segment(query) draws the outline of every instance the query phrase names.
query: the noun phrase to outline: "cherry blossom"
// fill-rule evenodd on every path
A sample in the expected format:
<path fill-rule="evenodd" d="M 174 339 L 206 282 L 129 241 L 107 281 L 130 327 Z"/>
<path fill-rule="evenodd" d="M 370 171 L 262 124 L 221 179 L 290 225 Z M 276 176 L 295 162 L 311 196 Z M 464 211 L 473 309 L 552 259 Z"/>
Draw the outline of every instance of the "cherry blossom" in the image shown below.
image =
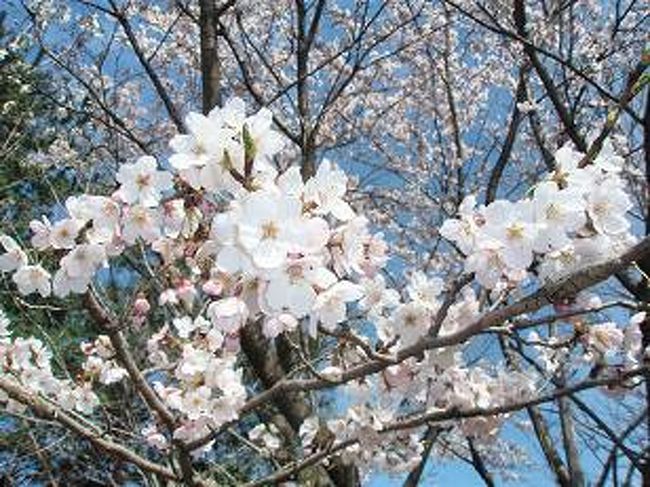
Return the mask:
<path fill-rule="evenodd" d="M 4 249 L 5 253 L 0 254 L 0 270 L 4 272 L 12 272 L 28 264 L 28 258 L 26 254 L 14 239 L 6 235 L 0 235 L 0 243 Z"/>
<path fill-rule="evenodd" d="M 617 181 L 612 178 L 608 178 L 590 192 L 587 204 L 587 210 L 592 223 L 596 230 L 602 233 L 612 235 L 616 235 L 627 231 L 629 227 L 629 223 L 625 217 L 625 214 L 632 206 L 631 200 Z"/>
<path fill-rule="evenodd" d="M 535 214 L 535 220 L 544 227 L 538 232 L 535 244 L 535 250 L 546 252 L 554 250 L 560 250 L 570 244 L 570 240 L 567 234 L 577 231 L 585 225 L 586 221 L 585 207 L 581 205 L 585 202 L 579 195 L 570 190 L 559 190 L 555 182 L 542 182 L 535 189 L 533 204 L 533 210 Z"/>
<path fill-rule="evenodd" d="M 216 191 L 224 190 L 237 191 L 238 187 L 232 172 L 243 176 L 245 170 L 247 145 L 255 164 L 255 173 L 275 173 L 268 161 L 284 146 L 284 139 L 271 128 L 272 116 L 270 111 L 264 108 L 247 118 L 243 100 L 233 97 L 222 107 L 216 107 L 206 116 L 192 111 L 185 120 L 189 133 L 175 136 L 169 144 L 175 153 L 170 159 L 170 163 L 191 186 Z"/>
<path fill-rule="evenodd" d="M 429 308 L 424 304 L 420 302 L 413 302 L 399 305 L 395 310 L 391 317 L 391 323 L 403 346 L 408 346 L 413 344 L 420 338 L 426 334 L 431 323 L 431 314 Z"/>
<path fill-rule="evenodd" d="M 139 238 L 147 242 L 152 242 L 158 239 L 161 234 L 161 219 L 158 210 L 148 208 L 141 206 L 131 206 L 126 212 L 124 219 L 122 231 L 122 237 L 124 241 L 130 244 L 134 244 Z"/>
<path fill-rule="evenodd" d="M 55 223 L 52 227 L 49 233 L 49 241 L 51 246 L 56 249 L 73 249 L 76 245 L 75 241 L 77 237 L 78 233 L 81 228 L 80 222 L 76 219 L 68 218 Z"/>
<path fill-rule="evenodd" d="M 274 311 L 287 311 L 297 318 L 301 318 L 307 315 L 311 310 L 317 295 L 315 288 L 321 290 L 329 288 L 337 282 L 337 277 L 320 263 L 318 258 L 303 258 L 291 259 L 279 270 L 272 273 L 264 294 L 266 304 Z"/>
<path fill-rule="evenodd" d="M 336 325 L 344 321 L 347 315 L 347 303 L 358 301 L 363 295 L 362 287 L 347 281 L 343 280 L 336 283 L 329 288 L 318 295 L 313 307 L 313 313 L 310 319 L 310 335 L 315 336 L 317 323 L 321 323 L 325 328 L 330 330 L 334 329 Z"/>
<path fill-rule="evenodd" d="M 354 212 L 343 198 L 347 191 L 347 186 L 348 180 L 346 174 L 334 164 L 327 160 L 323 160 L 319 166 L 315 176 L 309 179 L 306 183 L 304 189 L 304 201 L 316 205 L 316 214 L 325 215 L 330 214 L 339 220 L 343 221 L 347 221 L 356 216 Z"/>
<path fill-rule="evenodd" d="M 233 297 L 229 297 L 211 303 L 208 307 L 207 314 L 218 329 L 224 333 L 235 333 L 245 323 L 248 316 L 248 309 L 245 302 L 238 298 Z"/>
<path fill-rule="evenodd" d="M 25 265 L 17 270 L 12 277 L 12 279 L 16 284 L 20 293 L 26 295 L 37 292 L 44 298 L 49 296 L 51 292 L 50 275 L 41 265 Z"/>
<path fill-rule="evenodd" d="M 237 238 L 239 243 L 250 253 L 253 263 L 257 266 L 264 269 L 278 267 L 286 261 L 288 251 L 299 242 L 294 241 L 293 227 L 297 224 L 301 217 L 301 204 L 297 199 L 272 192 L 263 191 L 253 193 L 244 200 L 239 215 L 240 222 L 237 229 Z"/>
<path fill-rule="evenodd" d="M 399 293 L 395 290 L 386 287 L 385 279 L 380 273 L 372 278 L 363 277 L 360 281 L 360 285 L 363 286 L 363 296 L 358 304 L 361 309 L 369 313 L 370 316 L 380 316 L 385 308 L 391 308 L 397 305 L 400 300 Z"/>
<path fill-rule="evenodd" d="M 303 181 L 299 166 L 291 164 L 289 143 L 274 127 L 289 131 L 266 107 L 248 117 L 243 99 L 234 98 L 204 115 L 191 111 L 185 120 L 186 133 L 173 136 L 168 163 L 176 173 L 161 170 L 155 157 L 132 154 L 117 172 L 111 197 L 83 194 L 66 199 L 67 217 L 51 224 L 47 218 L 30 222 L 34 255 L 28 254 L 11 238 L 3 234 L 0 265 L 21 294 L 60 298 L 89 292 L 83 302 L 101 330 L 81 346 L 84 360 L 74 380 L 57 378 L 52 371 L 52 354 L 39 338 L 12 337 L 4 314 L 0 314 L 0 374 L 65 410 L 74 410 L 94 420 L 104 387 L 125 381 L 138 392 L 150 414 L 138 420 L 143 440 L 164 455 L 202 454 L 228 430 L 280 465 L 287 440 L 259 408 L 278 398 L 291 401 L 297 386 L 309 392 L 313 414 L 302 421 L 295 446 L 306 454 L 319 451 L 365 470 L 409 471 L 418 466 L 425 448 L 428 426 L 437 424 L 445 440 L 482 449 L 495 442 L 509 416 L 508 407 L 540 397 L 560 370 L 572 370 L 587 381 L 587 364 L 634 371 L 643 360 L 640 326 L 646 315 L 635 314 L 623 328 L 614 321 L 589 322 L 569 316 L 561 332 L 520 332 L 536 319 L 540 301 L 555 315 L 574 309 L 593 313 L 603 302 L 573 293 L 558 303 L 542 293 L 521 307 L 532 315 L 508 314 L 508 306 L 535 289 L 578 269 L 622 255 L 634 241 L 629 214 L 634 205 L 622 167 L 627 163 L 611 142 L 586 166 L 584 154 L 565 144 L 555 155 L 556 167 L 502 200 L 489 195 L 481 206 L 475 193 L 456 194 L 453 200 L 425 194 L 412 201 L 431 213 L 418 231 L 409 226 L 409 208 L 397 210 L 385 233 L 375 233 L 378 221 L 367 198 L 357 198 L 359 187 L 333 161 L 321 160 L 313 176 Z M 132 271 L 144 276 L 124 304 L 104 292 L 99 268 L 134 264 Z M 526 364 L 498 360 L 486 353 L 474 361 L 475 335 L 499 335 L 506 351 L 532 352 Z M 378 121 L 384 131 L 374 145 L 393 138 L 399 144 L 419 134 Z M 320 389 L 330 389 L 341 395 L 345 409 L 330 412 L 320 404 Z M 438 242 L 422 267 L 410 268 L 432 237 Z M 277 359 L 278 350 L 291 344 L 298 366 Z M 544 109 L 533 97 L 518 109 L 532 116 Z M 256 359 L 272 377 L 250 382 Z M 264 356 L 250 356 L 251 335 L 265 345 Z M 407 177 L 392 197 L 400 203 L 400 191 L 413 191 Z M 462 414 L 467 411 L 500 407 L 505 413 Z M 447 277 L 463 273 L 466 279 L 458 289 Z M 462 139 L 458 151 L 478 157 Z M 153 369 L 132 370 L 137 361 L 153 365 Z M 143 346 L 130 356 L 128 340 Z M 353 207 L 347 202 L 350 188 L 355 196 Z M 462 161 L 444 159 L 446 164 L 462 166 Z M 407 259 L 390 260 L 394 253 Z"/>
<path fill-rule="evenodd" d="M 155 158 L 148 156 L 143 156 L 132 164 L 123 164 L 116 175 L 116 179 L 121 185 L 117 193 L 118 197 L 127 204 L 140 204 L 145 207 L 152 207 L 157 206 L 161 198 L 162 193 L 172 188 L 172 177 L 170 173 L 158 170 Z"/>

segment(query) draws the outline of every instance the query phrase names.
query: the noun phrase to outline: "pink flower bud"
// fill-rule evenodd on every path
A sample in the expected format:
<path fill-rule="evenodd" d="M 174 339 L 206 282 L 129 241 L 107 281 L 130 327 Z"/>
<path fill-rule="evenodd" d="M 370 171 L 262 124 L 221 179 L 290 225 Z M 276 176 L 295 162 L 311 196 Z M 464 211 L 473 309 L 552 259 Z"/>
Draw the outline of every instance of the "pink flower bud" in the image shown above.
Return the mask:
<path fill-rule="evenodd" d="M 139 316 L 145 316 L 150 311 L 151 307 L 147 299 L 141 296 L 136 299 L 134 303 L 133 308 L 134 315 Z"/>
<path fill-rule="evenodd" d="M 211 279 L 203 283 L 202 289 L 205 293 L 211 296 L 219 296 L 223 291 L 223 283 L 217 280 Z"/>
<path fill-rule="evenodd" d="M 225 336 L 224 345 L 224 349 L 228 352 L 235 354 L 239 352 L 240 348 L 240 342 L 238 334 L 229 334 Z"/>

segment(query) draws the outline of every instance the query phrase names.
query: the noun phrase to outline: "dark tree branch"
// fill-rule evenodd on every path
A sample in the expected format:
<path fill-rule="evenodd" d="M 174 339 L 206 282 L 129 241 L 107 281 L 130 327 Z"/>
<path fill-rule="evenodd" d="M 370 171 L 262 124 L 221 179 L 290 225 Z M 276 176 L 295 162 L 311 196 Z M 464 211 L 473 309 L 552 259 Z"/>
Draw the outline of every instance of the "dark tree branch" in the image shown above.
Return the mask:
<path fill-rule="evenodd" d="M 200 40 L 201 78 L 202 82 L 202 105 L 203 113 L 206 114 L 214 107 L 221 104 L 221 96 L 220 92 L 221 78 L 221 66 L 218 54 L 217 10 L 215 4 L 215 0 L 199 0 L 200 13 L 199 16 Z"/>
<path fill-rule="evenodd" d="M 522 67 L 519 71 L 519 79 L 513 103 L 513 109 L 507 133 L 498 159 L 491 172 L 486 192 L 486 205 L 490 203 L 496 199 L 497 192 L 502 175 L 509 160 L 513 148 L 520 123 L 523 118 L 517 104 L 526 101 L 526 83 L 525 78 L 528 67 Z"/>
<path fill-rule="evenodd" d="M 140 63 L 147 74 L 172 121 L 180 132 L 186 131 L 183 121 L 160 78 L 151 63 L 142 50 L 130 23 L 124 14 L 118 8 L 113 0 L 109 0 L 113 10 L 111 13 L 122 27 L 133 50 Z"/>
<path fill-rule="evenodd" d="M 411 471 L 404 482 L 403 487 L 417 487 L 424 472 L 427 463 L 439 432 L 439 430 L 432 427 L 428 427 L 423 439 L 424 447 L 421 455 L 421 459 L 417 466 Z"/>
<path fill-rule="evenodd" d="M 574 121 L 573 117 L 564 105 L 550 75 L 548 73 L 539 58 L 536 50 L 531 44 L 525 43 L 524 49 L 531 63 L 538 75 L 554 107 L 557 114 L 569 136 L 578 149 L 582 152 L 586 152 L 588 148 L 583 138 L 579 133 Z M 526 17 L 524 0 L 514 0 L 513 5 L 513 19 L 516 26 L 518 35 L 523 39 L 527 39 L 528 35 L 526 27 Z"/>
<path fill-rule="evenodd" d="M 13 399 L 28 406 L 35 414 L 43 418 L 55 421 L 67 429 L 87 440 L 99 449 L 109 455 L 126 462 L 135 465 L 145 471 L 153 473 L 163 478 L 175 481 L 180 480 L 170 469 L 159 464 L 149 461 L 122 445 L 115 442 L 104 433 L 83 425 L 67 412 L 55 406 L 23 388 L 7 377 L 0 377 L 0 390 L 4 391 Z"/>
<path fill-rule="evenodd" d="M 467 440 L 471 456 L 471 462 L 474 468 L 481 478 L 487 487 L 494 487 L 495 485 L 492 474 L 488 470 L 482 457 L 474 444 L 473 440 L 469 437 Z"/>

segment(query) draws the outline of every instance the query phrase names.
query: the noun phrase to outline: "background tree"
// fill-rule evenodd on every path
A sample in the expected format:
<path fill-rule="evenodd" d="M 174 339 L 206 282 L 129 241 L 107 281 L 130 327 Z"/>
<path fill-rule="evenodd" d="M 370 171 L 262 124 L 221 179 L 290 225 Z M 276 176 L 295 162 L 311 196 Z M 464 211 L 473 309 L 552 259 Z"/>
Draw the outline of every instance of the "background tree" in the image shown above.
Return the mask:
<path fill-rule="evenodd" d="M 450 280 L 461 273 L 464 254 L 437 231 L 445 220 L 456 215 L 468 194 L 487 204 L 499 198 L 520 199 L 558 164 L 554 152 L 567 142 L 591 160 L 611 147 L 626 159 L 622 174 L 636 200 L 630 214 L 635 235 L 646 234 L 649 142 L 647 79 L 647 24 L 642 2 L 329 2 L 182 2 L 38 1 L 11 4 L 10 17 L 16 29 L 35 38 L 48 81 L 47 99 L 64 117 L 83 120 L 76 129 L 57 134 L 52 145 L 40 147 L 39 162 L 73 167 L 74 189 L 90 193 L 115 187 L 113 177 L 119 165 L 143 154 L 169 155 L 166 143 L 174 132 L 186 132 L 185 113 L 200 106 L 205 114 L 232 95 L 244 96 L 253 106 L 270 106 L 276 128 L 292 143 L 274 162 L 281 171 L 298 159 L 305 180 L 314 174 L 320 160 L 329 157 L 357 176 L 350 188 L 352 206 L 363 211 L 384 234 L 394 260 L 385 269 L 386 279 L 404 293 L 410 272 L 417 269 Z M 539 447 L 532 455 L 562 486 L 647 480 L 647 394 L 637 387 L 624 397 L 603 401 L 599 393 L 579 395 L 572 391 L 522 405 Z M 276 391 L 248 424 L 243 424 L 216 448 L 227 467 L 237 465 L 237 476 L 254 477 L 275 469 L 287 479 L 301 426 L 313 412 L 324 416 L 323 395 L 278 386 L 305 369 L 305 360 L 318 367 L 347 350 L 354 334 L 308 342 L 297 332 L 266 339 L 259 321 L 242 328 L 240 336 L 246 379 L 252 391 Z M 583 332 L 606 320 L 620 321 L 647 302 L 645 253 L 634 255 L 635 266 L 612 265 L 608 270 L 614 277 L 597 288 L 602 304 L 593 309 L 569 293 L 560 292 L 566 303 L 551 299 L 555 309 L 514 320 L 526 307 L 517 307 L 519 290 L 513 285 L 496 294 L 475 286 L 487 324 L 502 325 L 507 318 L 522 330 L 537 326 L 540 332 L 567 337 L 565 345 L 536 344 L 526 332 L 499 328 L 472 338 L 464 349 L 467 362 L 482 361 L 534 376 L 563 391 L 586 371 L 571 363 L 547 370 L 534 347 L 549 351 L 554 347 L 578 350 Z M 483 441 L 431 424 L 422 437 L 422 461 L 405 479 L 414 486 L 429 456 L 463 458 L 487 484 L 495 483 L 495 474 L 516 473 L 525 449 L 521 443 L 504 438 Z M 127 316 L 138 294 L 154 302 L 160 290 L 142 267 L 139 251 L 124 254 L 99 283 L 117 315 Z M 285 446 L 275 460 L 286 468 L 261 460 L 255 450 L 233 450 L 245 431 L 258 421 L 276 426 Z M 332 455 L 334 461 L 301 475 L 344 486 L 360 482 L 358 470 L 324 449 L 316 460 Z M 133 389 L 107 391 L 111 425 L 133 432 L 146 416 L 124 417 L 137 396 Z M 81 330 L 97 328 L 78 299 L 69 299 L 64 306 L 85 320 Z M 150 317 L 141 339 L 170 319 L 158 308 Z M 591 381 L 604 380 L 600 367 L 593 367 Z M 197 465 L 200 472 L 217 468 L 209 461 Z M 644 346 L 650 341 L 645 321 L 641 325 Z M 602 464 L 602 470 L 592 478 L 591 462 Z M 577 288 L 602 281 L 600 273 Z M 450 285 L 450 300 L 460 290 Z M 355 331 L 358 325 L 352 318 L 347 326 Z M 135 351 L 139 334 L 131 333 Z M 144 367 L 144 356 L 134 358 Z"/>

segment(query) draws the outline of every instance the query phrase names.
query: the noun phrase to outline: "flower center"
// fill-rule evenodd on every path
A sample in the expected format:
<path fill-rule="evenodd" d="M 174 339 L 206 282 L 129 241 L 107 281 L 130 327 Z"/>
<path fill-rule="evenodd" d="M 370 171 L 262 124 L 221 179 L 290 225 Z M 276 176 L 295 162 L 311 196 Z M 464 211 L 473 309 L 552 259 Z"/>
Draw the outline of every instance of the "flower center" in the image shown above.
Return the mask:
<path fill-rule="evenodd" d="M 141 210 L 138 210 L 133 213 L 133 220 L 136 225 L 145 226 L 148 222 L 148 216 L 145 212 Z"/>
<path fill-rule="evenodd" d="M 262 239 L 276 239 L 279 233 L 279 230 L 275 222 L 270 221 L 263 224 L 261 228 L 262 230 Z"/>
<path fill-rule="evenodd" d="M 287 268 L 287 273 L 289 277 L 292 282 L 298 281 L 304 277 L 303 269 L 301 265 L 295 264 L 297 265 L 292 265 Z"/>
<path fill-rule="evenodd" d="M 118 211 L 116 206 L 110 202 L 106 202 L 103 207 L 103 213 L 108 217 L 112 217 L 110 218 L 117 216 Z"/>
<path fill-rule="evenodd" d="M 546 208 L 546 217 L 548 220 L 552 220 L 557 219 L 561 216 L 561 212 L 558 206 L 554 203 L 550 203 Z"/>
<path fill-rule="evenodd" d="M 139 189 L 141 190 L 146 187 L 150 185 L 151 178 L 151 174 L 138 174 L 135 180 L 135 182 Z"/>
<path fill-rule="evenodd" d="M 604 201 L 596 203 L 593 207 L 593 210 L 595 214 L 600 215 L 606 215 L 609 211 L 609 209 L 610 205 L 605 201 Z"/>
<path fill-rule="evenodd" d="M 506 233 L 508 238 L 512 240 L 518 240 L 524 238 L 524 227 L 519 223 L 514 223 L 507 228 Z"/>
<path fill-rule="evenodd" d="M 557 169 L 553 174 L 551 178 L 551 180 L 557 183 L 560 187 L 565 187 L 568 183 L 567 179 L 570 173 L 561 169 Z"/>
<path fill-rule="evenodd" d="M 417 317 L 413 314 L 407 314 L 405 317 L 405 318 L 404 322 L 406 326 L 415 326 L 417 323 Z"/>
<path fill-rule="evenodd" d="M 202 143 L 197 141 L 193 147 L 193 151 L 196 156 L 201 156 L 206 155 L 207 151 L 205 147 Z"/>

